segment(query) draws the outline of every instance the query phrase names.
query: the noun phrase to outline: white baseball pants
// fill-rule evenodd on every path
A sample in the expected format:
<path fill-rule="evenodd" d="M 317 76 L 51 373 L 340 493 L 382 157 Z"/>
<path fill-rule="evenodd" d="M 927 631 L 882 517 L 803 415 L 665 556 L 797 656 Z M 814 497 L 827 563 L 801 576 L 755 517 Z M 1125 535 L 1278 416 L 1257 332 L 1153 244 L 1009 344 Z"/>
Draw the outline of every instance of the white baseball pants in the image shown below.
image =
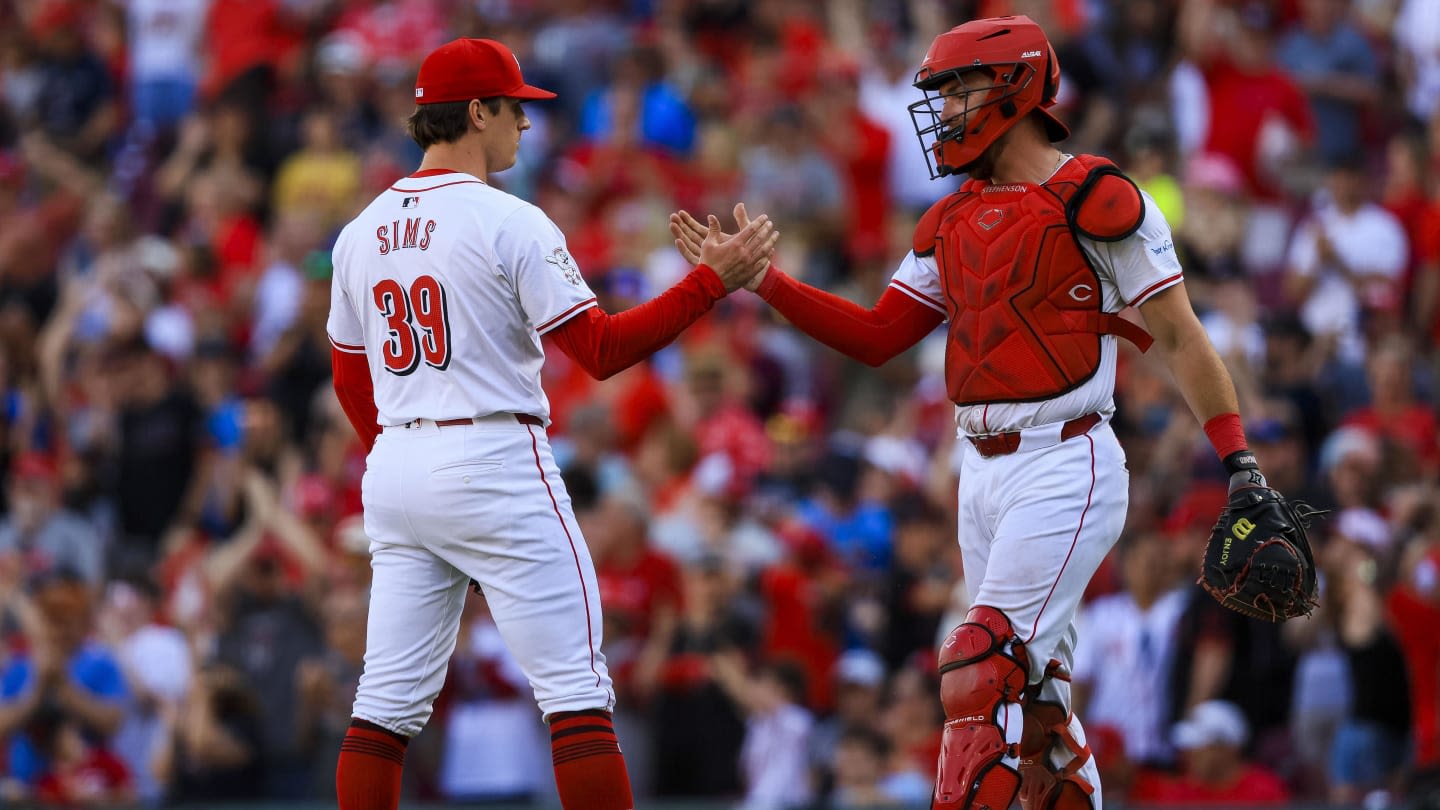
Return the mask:
<path fill-rule="evenodd" d="M 1071 669 L 1077 633 L 1074 620 L 1085 588 L 1123 530 L 1128 504 L 1128 475 L 1124 453 L 1107 419 L 1083 435 L 1032 449 L 1029 436 L 1015 453 L 985 458 L 966 440 L 960 471 L 958 526 L 964 568 L 972 603 L 988 605 L 1003 611 L 1028 649 L 1031 684 L 1040 681 L 1051 658 L 1059 661 L 1067 672 Z M 1055 701 L 1071 711 L 1069 682 L 1049 678 L 1041 692 L 1041 699 Z M 1092 758 L 1078 774 L 1095 786 L 1094 807 L 1102 808 L 1098 771 Z M 1070 752 L 1058 746 L 1050 753 L 1057 768 L 1071 760 Z M 1079 744 L 1086 744 L 1081 722 L 1071 717 L 1070 729 Z M 1020 723 L 1007 723 L 1007 740 L 1019 742 Z M 1009 716 L 1019 719 L 1018 704 L 1013 704 Z M 1049 426 L 1058 441 L 1059 426 Z"/>
<path fill-rule="evenodd" d="M 497 414 L 466 425 L 441 427 L 426 419 L 414 427 L 391 427 L 382 432 L 368 459 L 362 487 L 366 531 L 371 540 L 373 578 L 365 661 L 353 715 L 405 736 L 417 734 L 429 718 L 456 643 L 460 614 L 471 578 L 480 583 L 500 633 L 527 676 L 542 713 L 614 707 L 614 692 L 601 650 L 602 623 L 595 571 L 542 427 L 520 423 L 513 414 Z"/>

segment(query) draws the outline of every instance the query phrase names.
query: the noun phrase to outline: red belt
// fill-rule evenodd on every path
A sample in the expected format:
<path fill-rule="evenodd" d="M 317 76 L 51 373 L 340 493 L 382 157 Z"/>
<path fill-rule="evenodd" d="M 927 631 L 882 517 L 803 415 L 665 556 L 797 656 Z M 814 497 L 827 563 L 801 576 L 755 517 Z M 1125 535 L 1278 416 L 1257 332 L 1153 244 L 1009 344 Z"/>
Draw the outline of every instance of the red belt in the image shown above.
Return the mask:
<path fill-rule="evenodd" d="M 1021 430 L 986 436 L 972 436 L 968 438 L 982 456 L 986 458 L 1012 454 L 1019 448 L 1021 443 Z M 1086 433 L 1101 421 L 1101 416 L 1097 413 L 1091 413 L 1065 422 L 1061 429 L 1060 440 L 1064 441 Z"/>
<path fill-rule="evenodd" d="M 457 418 L 455 419 L 433 420 L 437 427 L 459 426 L 474 424 L 474 418 Z M 521 424 L 539 426 L 543 427 L 544 423 L 540 418 L 529 414 L 516 413 L 511 415 Z"/>

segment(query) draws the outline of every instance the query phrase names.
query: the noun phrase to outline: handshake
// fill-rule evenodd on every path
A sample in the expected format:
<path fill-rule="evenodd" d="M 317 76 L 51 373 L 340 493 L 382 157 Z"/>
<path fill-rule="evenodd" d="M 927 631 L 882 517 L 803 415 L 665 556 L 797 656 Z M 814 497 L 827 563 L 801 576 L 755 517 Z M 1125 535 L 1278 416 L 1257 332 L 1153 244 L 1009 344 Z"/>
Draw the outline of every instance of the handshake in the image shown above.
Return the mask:
<path fill-rule="evenodd" d="M 715 215 L 708 216 L 708 227 L 683 210 L 670 214 L 669 225 L 677 249 L 691 265 L 706 264 L 719 276 L 729 293 L 743 286 L 753 291 L 758 288 L 772 260 L 780 234 L 765 214 L 750 221 L 743 203 L 737 203 L 733 212 L 739 231 L 732 235 L 723 232 Z"/>

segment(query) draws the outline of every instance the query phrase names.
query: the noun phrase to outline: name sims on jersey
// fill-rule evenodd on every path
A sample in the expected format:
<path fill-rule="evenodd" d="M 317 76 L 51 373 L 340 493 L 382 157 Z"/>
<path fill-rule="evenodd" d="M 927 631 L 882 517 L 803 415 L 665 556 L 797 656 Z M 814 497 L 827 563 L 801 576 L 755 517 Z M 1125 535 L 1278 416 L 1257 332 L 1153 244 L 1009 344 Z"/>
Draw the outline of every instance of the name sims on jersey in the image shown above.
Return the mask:
<path fill-rule="evenodd" d="M 396 250 L 411 248 L 427 250 L 431 241 L 431 235 L 436 227 L 436 221 L 417 217 L 404 220 L 403 231 L 400 219 L 389 224 L 379 226 L 376 231 L 376 236 L 379 242 L 379 255 L 386 255 Z"/>

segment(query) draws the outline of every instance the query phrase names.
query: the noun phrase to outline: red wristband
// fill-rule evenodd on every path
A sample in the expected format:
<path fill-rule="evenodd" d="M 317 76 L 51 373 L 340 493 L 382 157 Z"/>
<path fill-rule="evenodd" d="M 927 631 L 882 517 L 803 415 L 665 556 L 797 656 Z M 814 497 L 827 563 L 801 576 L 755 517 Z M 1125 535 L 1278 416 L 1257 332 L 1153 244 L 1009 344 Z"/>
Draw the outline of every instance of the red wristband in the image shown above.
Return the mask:
<path fill-rule="evenodd" d="M 1234 453 L 1247 450 L 1248 446 L 1239 415 L 1233 412 L 1218 415 L 1207 421 L 1202 427 L 1220 459 L 1224 460 Z"/>

